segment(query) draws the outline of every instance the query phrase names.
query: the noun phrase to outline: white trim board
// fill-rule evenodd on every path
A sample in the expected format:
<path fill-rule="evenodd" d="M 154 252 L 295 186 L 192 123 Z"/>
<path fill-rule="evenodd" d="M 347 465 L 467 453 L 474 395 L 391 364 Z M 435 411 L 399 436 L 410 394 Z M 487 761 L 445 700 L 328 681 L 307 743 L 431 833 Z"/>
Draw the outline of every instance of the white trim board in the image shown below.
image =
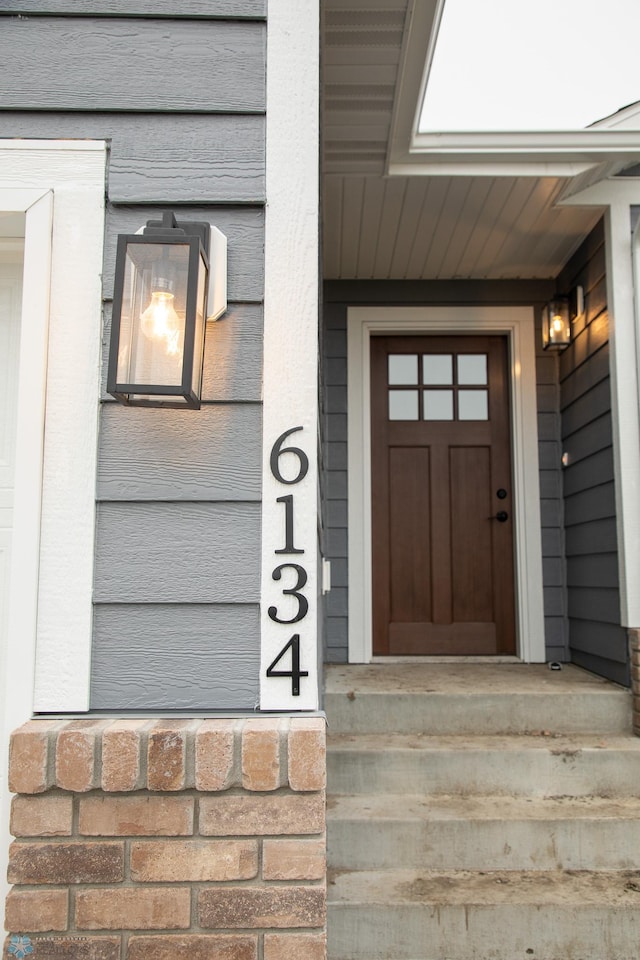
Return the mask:
<path fill-rule="evenodd" d="M 101 334 L 101 280 L 104 221 L 105 143 L 99 142 L 0 140 L 0 210 L 26 213 L 23 305 L 18 390 L 18 424 L 10 604 L 8 614 L 8 678 L 4 701 L 5 735 L 34 711 L 86 711 L 88 706 L 92 611 L 91 606 L 94 540 L 95 486 Z"/>
<path fill-rule="evenodd" d="M 518 657 L 525 662 L 545 662 L 545 653 L 536 392 L 534 322 L 533 309 L 528 307 L 360 307 L 348 308 L 348 408 L 349 662 L 372 662 L 371 489 L 370 339 L 373 334 L 494 333 L 508 335 L 510 350 L 512 451 L 514 479 L 514 504 L 517 647 Z"/>
<path fill-rule="evenodd" d="M 319 0 L 270 0 L 267 27 L 267 65 L 266 190 L 262 471 L 261 546 L 261 633 L 260 710 L 317 710 L 319 700 L 317 605 L 318 583 L 318 468 L 317 447 L 318 415 L 318 371 L 319 115 Z M 296 427 L 282 446 L 301 448 L 309 461 L 306 475 L 296 483 L 280 483 L 271 471 L 270 454 L 278 437 Z M 282 676 L 267 677 L 265 672 L 292 637 L 298 635 L 300 650 L 300 669 L 309 675 L 301 678 L 299 695 L 294 695 L 290 679 Z M 283 590 L 293 589 L 298 580 L 291 563 L 304 569 L 307 580 L 299 590 L 309 607 L 299 622 L 289 619 L 296 614 L 296 597 L 283 596 Z M 285 536 L 285 506 L 281 498 L 290 496 L 294 546 L 305 554 L 281 554 Z M 300 461 L 290 453 L 279 459 L 283 476 L 293 479 L 299 471 Z M 290 651 L 275 668 L 281 671 L 292 667 Z M 268 615 L 275 607 L 279 622 Z"/>

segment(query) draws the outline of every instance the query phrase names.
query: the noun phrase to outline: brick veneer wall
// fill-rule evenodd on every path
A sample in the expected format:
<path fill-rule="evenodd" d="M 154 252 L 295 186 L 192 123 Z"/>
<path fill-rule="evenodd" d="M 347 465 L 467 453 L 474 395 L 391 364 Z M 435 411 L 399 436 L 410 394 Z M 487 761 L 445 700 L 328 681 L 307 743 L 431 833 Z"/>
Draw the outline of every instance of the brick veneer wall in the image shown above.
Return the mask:
<path fill-rule="evenodd" d="M 29 937 L 29 960 L 274 960 L 325 960 L 325 722 L 319 718 L 272 717 L 255 719 L 30 721 L 12 735 L 10 750 L 10 790 L 18 795 L 12 801 L 9 882 L 14 885 L 7 898 L 5 956 L 11 959 L 11 934 Z"/>

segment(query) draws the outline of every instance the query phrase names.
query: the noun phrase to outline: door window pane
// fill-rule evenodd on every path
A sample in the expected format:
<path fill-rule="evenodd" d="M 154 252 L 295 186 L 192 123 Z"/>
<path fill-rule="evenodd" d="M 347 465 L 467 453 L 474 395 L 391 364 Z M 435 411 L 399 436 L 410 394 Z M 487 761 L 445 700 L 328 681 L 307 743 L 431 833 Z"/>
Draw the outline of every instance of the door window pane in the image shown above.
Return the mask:
<path fill-rule="evenodd" d="M 485 390 L 459 390 L 458 395 L 458 420 L 488 420 L 488 392 Z"/>
<path fill-rule="evenodd" d="M 388 355 L 388 379 L 389 385 L 413 385 L 418 383 L 418 359 L 417 355 Z"/>
<path fill-rule="evenodd" d="M 473 354 L 466 355 L 460 354 L 457 359 L 458 384 L 463 385 L 482 385 L 487 384 L 487 358 L 486 354 L 473 355 Z"/>
<path fill-rule="evenodd" d="M 424 420 L 453 420 L 453 390 L 424 390 Z"/>
<path fill-rule="evenodd" d="M 453 383 L 453 372 L 452 355 L 433 355 L 423 355 L 423 380 L 425 385 L 445 385 Z"/>
<path fill-rule="evenodd" d="M 418 390 L 389 390 L 389 420 L 418 420 Z"/>

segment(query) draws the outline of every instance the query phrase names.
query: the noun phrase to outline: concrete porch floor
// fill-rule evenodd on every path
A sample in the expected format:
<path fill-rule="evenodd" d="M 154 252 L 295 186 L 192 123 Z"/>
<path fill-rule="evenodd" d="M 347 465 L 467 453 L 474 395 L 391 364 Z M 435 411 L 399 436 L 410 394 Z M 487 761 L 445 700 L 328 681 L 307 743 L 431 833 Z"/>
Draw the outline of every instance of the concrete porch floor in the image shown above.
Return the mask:
<path fill-rule="evenodd" d="M 552 670 L 545 664 L 478 662 L 423 662 L 328 665 L 325 676 L 325 707 L 329 720 L 329 733 L 340 731 L 358 733 L 488 734 L 492 735 L 537 732 L 568 734 L 588 731 L 601 734 L 632 732 L 632 698 L 629 690 L 575 666 L 564 663 L 561 670 Z"/>
<path fill-rule="evenodd" d="M 402 662 L 395 660 L 370 664 L 355 664 L 327 665 L 326 670 L 326 690 L 336 694 L 359 690 L 370 693 L 382 692 L 423 693 L 464 692 L 485 693 L 534 693 L 550 691 L 567 694 L 573 693 L 608 694 L 627 690 L 571 664 L 562 664 L 560 670 L 550 670 L 547 664 L 526 664 L 519 662 L 479 662 L 475 660 L 411 660 Z"/>

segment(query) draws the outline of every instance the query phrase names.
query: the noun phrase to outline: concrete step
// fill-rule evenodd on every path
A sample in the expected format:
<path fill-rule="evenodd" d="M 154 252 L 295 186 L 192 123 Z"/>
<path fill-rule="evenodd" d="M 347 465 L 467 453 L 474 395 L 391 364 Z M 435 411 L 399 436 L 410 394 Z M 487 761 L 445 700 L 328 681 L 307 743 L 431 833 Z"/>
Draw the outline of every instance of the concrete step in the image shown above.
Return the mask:
<path fill-rule="evenodd" d="M 640 846 L 640 799 L 631 797 L 614 800 L 592 797 L 537 798 L 434 796 L 403 795 L 329 796 L 327 814 L 328 860 L 330 868 L 342 870 L 373 870 L 394 867 L 437 870 L 631 870 L 638 866 Z"/>
<path fill-rule="evenodd" d="M 640 937 L 640 872 L 438 872 L 405 870 L 342 872 L 329 877 L 328 955 L 333 960 L 638 960 Z"/>
<path fill-rule="evenodd" d="M 545 797 L 550 796 L 576 796 L 627 797 L 637 794 L 640 781 L 640 739 L 632 736 L 505 736 L 489 737 L 401 735 L 329 736 L 327 761 L 329 790 L 332 795 L 397 793 L 436 795 L 447 794 Z"/>
<path fill-rule="evenodd" d="M 629 691 L 571 665 L 564 665 L 561 671 L 550 671 L 546 665 L 507 664 L 421 663 L 412 664 L 334 665 L 327 668 L 325 688 L 325 705 L 332 733 L 428 733 L 432 735 L 463 734 L 518 734 L 542 731 L 567 734 L 595 732 L 605 734 L 631 732 L 631 701 Z"/>

